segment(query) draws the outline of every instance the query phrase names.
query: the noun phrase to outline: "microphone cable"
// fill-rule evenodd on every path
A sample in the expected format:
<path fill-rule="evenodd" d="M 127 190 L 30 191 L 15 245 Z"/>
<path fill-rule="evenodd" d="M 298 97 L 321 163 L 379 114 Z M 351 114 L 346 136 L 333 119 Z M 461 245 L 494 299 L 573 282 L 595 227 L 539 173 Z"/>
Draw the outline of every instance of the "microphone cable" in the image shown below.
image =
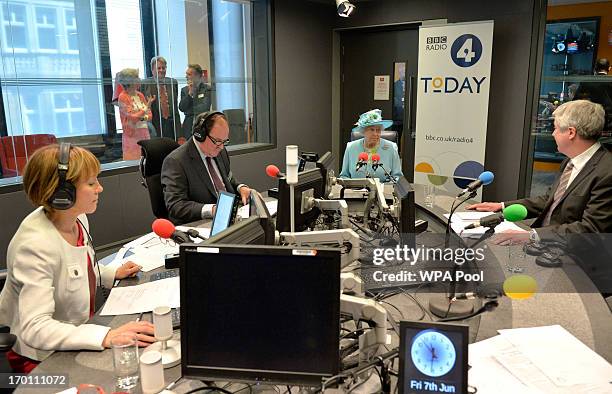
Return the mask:
<path fill-rule="evenodd" d="M 100 288 L 103 288 L 102 284 L 101 275 L 101 274 L 97 257 L 94 244 L 91 236 L 89 232 L 81 220 L 77 217 L 77 221 L 79 225 L 80 225 L 87 237 L 88 241 L 88 245 L 89 245 L 93 252 L 93 256 L 94 260 L 93 264 L 96 268 L 98 272 L 98 283 Z"/>

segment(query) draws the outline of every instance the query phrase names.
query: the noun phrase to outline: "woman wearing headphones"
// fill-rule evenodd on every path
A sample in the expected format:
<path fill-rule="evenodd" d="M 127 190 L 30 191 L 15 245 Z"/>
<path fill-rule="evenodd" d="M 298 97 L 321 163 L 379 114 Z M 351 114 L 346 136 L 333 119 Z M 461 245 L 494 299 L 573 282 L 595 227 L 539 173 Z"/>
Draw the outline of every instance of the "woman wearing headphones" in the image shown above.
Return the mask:
<path fill-rule="evenodd" d="M 7 278 L 0 297 L 0 323 L 8 325 L 17 339 L 12 351 L 7 354 L 8 361 L 15 372 L 29 373 L 36 365 L 57 350 L 101 350 L 110 346 L 111 339 L 119 334 L 127 332 L 136 333 L 140 346 L 145 346 L 154 341 L 152 324 L 148 322 L 132 322 L 115 329 L 99 325 L 86 323 L 94 314 L 96 284 L 111 288 L 115 279 L 125 278 L 138 272 L 140 267 L 132 262 L 113 268 L 97 264 L 90 239 L 86 214 L 91 214 L 96 211 L 99 195 L 103 189 L 97 178 L 100 168 L 100 162 L 88 150 L 66 144 L 46 146 L 36 151 L 27 163 L 23 178 L 24 190 L 30 200 L 38 207 L 24 219 L 9 245 L 7 256 Z"/>

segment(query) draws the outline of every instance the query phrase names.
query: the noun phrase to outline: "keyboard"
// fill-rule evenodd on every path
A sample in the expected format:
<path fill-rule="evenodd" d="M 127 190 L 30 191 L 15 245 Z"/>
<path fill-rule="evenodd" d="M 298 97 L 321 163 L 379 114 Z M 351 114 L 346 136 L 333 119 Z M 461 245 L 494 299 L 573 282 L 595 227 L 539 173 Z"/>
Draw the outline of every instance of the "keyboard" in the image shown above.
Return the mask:
<path fill-rule="evenodd" d="M 177 269 L 171 269 L 173 270 L 169 270 L 161 272 L 154 273 L 150 275 L 149 280 L 149 281 L 153 281 L 170 278 L 179 276 L 179 270 Z"/>
<path fill-rule="evenodd" d="M 175 277 L 179 276 L 179 269 L 173 269 L 171 270 L 167 270 L 162 272 L 158 272 L 150 275 L 149 281 L 154 281 L 169 278 Z M 180 328 L 180 308 L 174 308 L 171 310 L 173 330 L 174 329 Z"/>

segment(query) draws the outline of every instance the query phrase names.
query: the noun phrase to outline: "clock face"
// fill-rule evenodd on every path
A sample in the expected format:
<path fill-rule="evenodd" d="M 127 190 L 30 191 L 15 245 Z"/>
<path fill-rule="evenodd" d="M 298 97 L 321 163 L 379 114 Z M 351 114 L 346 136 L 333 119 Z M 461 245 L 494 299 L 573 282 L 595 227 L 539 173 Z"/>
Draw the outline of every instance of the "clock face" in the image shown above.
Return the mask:
<path fill-rule="evenodd" d="M 455 346 L 445 334 L 435 330 L 428 329 L 420 332 L 415 336 L 412 342 L 411 353 L 412 362 L 421 373 L 431 377 L 438 377 L 447 374 L 454 367 L 456 359 L 456 353 Z"/>

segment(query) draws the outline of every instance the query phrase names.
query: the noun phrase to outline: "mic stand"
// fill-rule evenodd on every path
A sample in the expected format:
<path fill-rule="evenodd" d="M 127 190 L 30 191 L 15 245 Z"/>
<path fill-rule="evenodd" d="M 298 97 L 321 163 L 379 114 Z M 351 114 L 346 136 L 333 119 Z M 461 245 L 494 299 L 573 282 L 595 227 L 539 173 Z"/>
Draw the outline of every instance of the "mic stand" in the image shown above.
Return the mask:
<path fill-rule="evenodd" d="M 449 213 L 449 216 L 447 220 L 445 236 L 445 249 L 448 248 L 450 241 L 451 224 L 452 218 L 453 215 L 458 208 L 468 200 L 475 197 L 478 193 L 476 191 L 472 191 L 467 197 L 460 201 L 460 202 L 456 207 L 455 205 L 456 199 L 454 200 Z"/>
<path fill-rule="evenodd" d="M 380 162 L 377 166 L 380 166 L 383 170 L 386 177 L 390 180 L 392 184 L 396 185 L 397 183 L 397 181 L 394 176 L 391 175 Z M 376 170 L 375 168 L 374 171 Z"/>
<path fill-rule="evenodd" d="M 452 271 L 452 279 L 449 285 L 449 293 L 447 298 L 441 299 L 438 297 L 432 297 L 429 303 L 429 310 L 435 315 L 439 317 L 446 318 L 469 315 L 474 309 L 474 304 L 473 300 L 458 300 L 452 301 L 456 294 L 457 283 L 456 282 L 457 272 L 459 269 L 459 265 L 455 264 Z M 490 237 L 495 233 L 495 226 L 489 227 L 476 242 L 468 247 L 473 250 L 474 247 Z M 468 264 L 469 262 L 464 263 Z"/>

